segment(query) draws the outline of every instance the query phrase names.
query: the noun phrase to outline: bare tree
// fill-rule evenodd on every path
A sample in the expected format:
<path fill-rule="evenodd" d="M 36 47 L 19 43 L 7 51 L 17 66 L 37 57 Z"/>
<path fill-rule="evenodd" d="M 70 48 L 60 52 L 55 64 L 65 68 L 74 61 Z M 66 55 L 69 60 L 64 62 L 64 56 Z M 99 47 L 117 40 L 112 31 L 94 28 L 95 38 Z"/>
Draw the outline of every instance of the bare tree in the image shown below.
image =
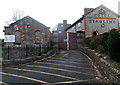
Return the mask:
<path fill-rule="evenodd" d="M 22 11 L 15 10 L 14 12 L 13 10 L 12 20 L 15 21 L 19 20 L 19 19 L 23 18 L 23 15 L 26 14 Z"/>
<path fill-rule="evenodd" d="M 18 20 L 24 17 L 25 13 L 25 12 L 17 10 L 14 10 L 12 16 L 12 18 L 10 19 L 11 20 L 5 21 L 8 26 L 9 24 Z"/>

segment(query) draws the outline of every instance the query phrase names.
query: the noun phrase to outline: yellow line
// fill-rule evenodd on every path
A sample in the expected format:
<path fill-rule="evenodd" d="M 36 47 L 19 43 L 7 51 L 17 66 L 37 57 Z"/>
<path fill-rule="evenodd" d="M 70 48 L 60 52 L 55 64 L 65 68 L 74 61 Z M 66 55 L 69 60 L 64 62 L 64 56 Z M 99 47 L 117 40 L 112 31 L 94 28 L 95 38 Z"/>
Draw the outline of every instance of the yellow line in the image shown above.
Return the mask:
<path fill-rule="evenodd" d="M 96 73 L 97 71 L 98 76 L 102 78 L 103 76 L 98 69 L 93 63 L 93 60 L 87 55 L 81 51 L 80 51 L 83 55 L 87 57 L 91 62 L 91 63 L 95 69 Z M 102 80 L 101 79 L 101 81 L 102 81 Z"/>
<path fill-rule="evenodd" d="M 51 59 L 67 59 L 65 57 L 61 58 L 54 57 Z"/>
<path fill-rule="evenodd" d="M 54 60 L 45 60 L 48 61 L 59 62 L 66 62 L 66 61 Z M 73 62 L 68 62 L 67 60 L 67 63 L 79 64 L 83 64 L 83 63 Z M 85 64 L 86 63 L 84 63 L 84 64 Z"/>
<path fill-rule="evenodd" d="M 0 81 L 0 84 L 3 85 L 1 84 L 6 85 L 11 85 L 4 82 Z"/>
<path fill-rule="evenodd" d="M 24 66 L 34 67 L 38 67 L 42 68 L 53 69 L 57 70 L 70 72 L 83 74 L 88 75 L 96 76 L 98 75 L 84 73 L 76 71 L 74 71 L 63 69 L 50 67 L 42 66 L 30 65 L 26 65 Z"/>
<path fill-rule="evenodd" d="M 39 73 L 50 75 L 55 76 L 66 78 L 76 80 L 80 80 L 75 78 L 64 76 L 60 75 L 51 73 L 39 71 L 32 70 L 24 69 L 12 68 L 8 68 L 11 69 L 23 71 L 26 71 Z"/>
<path fill-rule="evenodd" d="M 72 58 L 64 57 L 52 57 L 52 59 L 70 59 L 71 60 L 76 58 Z M 80 59 L 84 59 L 83 58 L 79 58 L 79 60 L 77 58 L 77 61 L 80 61 Z"/>
<path fill-rule="evenodd" d="M 54 63 L 50 63 L 46 62 L 47 63 L 43 62 L 36 62 L 38 61 L 34 62 L 34 63 L 38 63 L 41 64 L 39 63 L 48 64 L 54 65 L 65 66 L 69 67 L 80 68 L 88 69 L 91 70 L 89 69 L 93 70 L 95 69 L 81 67 L 69 65 L 59 64 Z"/>
<path fill-rule="evenodd" d="M 49 83 L 41 80 L 40 80 L 28 77 L 18 75 L 14 74 L 7 73 L 1 72 L 0 73 L 1 74 L 12 76 L 18 77 L 30 80 L 42 83 Z"/>
<path fill-rule="evenodd" d="M 95 79 L 86 79 L 88 80 L 84 80 L 72 81 L 68 81 L 62 82 L 50 83 L 54 85 L 58 84 L 62 84 L 71 83 L 84 82 L 92 80 L 97 80 Z"/>

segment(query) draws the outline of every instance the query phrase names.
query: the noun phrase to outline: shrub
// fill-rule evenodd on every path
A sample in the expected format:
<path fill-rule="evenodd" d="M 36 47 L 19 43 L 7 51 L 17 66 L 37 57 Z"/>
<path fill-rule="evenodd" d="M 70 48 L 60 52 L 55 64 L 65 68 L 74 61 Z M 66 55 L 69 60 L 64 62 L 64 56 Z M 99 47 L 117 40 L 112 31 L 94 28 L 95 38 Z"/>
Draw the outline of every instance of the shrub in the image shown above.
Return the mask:
<path fill-rule="evenodd" d="M 102 45 L 98 45 L 97 50 L 98 53 L 103 53 L 104 51 L 104 47 Z"/>
<path fill-rule="evenodd" d="M 108 53 L 108 38 L 109 32 L 108 34 L 107 32 L 102 35 L 101 43 L 104 49 L 104 52 L 107 53 Z"/>
<path fill-rule="evenodd" d="M 117 29 L 112 29 L 109 34 L 108 39 L 108 51 L 109 55 L 112 59 L 119 60 L 120 60 L 120 32 L 119 34 L 120 31 L 115 30 Z"/>
<path fill-rule="evenodd" d="M 85 40 L 85 44 L 88 45 L 90 45 L 91 40 L 89 39 L 91 38 L 86 38 Z"/>
<path fill-rule="evenodd" d="M 99 45 L 97 41 L 93 39 L 93 40 L 90 41 L 90 46 L 92 49 L 96 49 L 98 46 Z"/>
<path fill-rule="evenodd" d="M 40 52 L 40 54 L 43 54 L 45 52 L 44 49 L 41 49 Z"/>

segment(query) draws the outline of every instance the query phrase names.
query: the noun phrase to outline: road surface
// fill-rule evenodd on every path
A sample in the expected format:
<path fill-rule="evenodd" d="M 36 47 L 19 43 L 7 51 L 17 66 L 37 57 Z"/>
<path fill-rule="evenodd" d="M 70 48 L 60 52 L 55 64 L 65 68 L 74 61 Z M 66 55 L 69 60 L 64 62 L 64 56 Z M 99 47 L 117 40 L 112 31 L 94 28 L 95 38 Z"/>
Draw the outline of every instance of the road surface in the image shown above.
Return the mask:
<path fill-rule="evenodd" d="M 21 84 L 21 85 L 25 84 L 28 85 L 32 85 L 49 84 L 50 82 L 50 85 L 53 84 L 57 84 L 74 83 L 91 83 L 96 84 L 101 82 L 99 76 L 100 78 L 99 72 L 95 67 L 90 59 L 86 55 L 79 51 L 72 50 L 70 51 L 61 51 L 55 55 L 47 58 L 43 58 L 42 60 L 38 60 L 34 62 L 21 65 L 17 66 L 8 67 L 4 67 L 0 73 L 2 75 L 2 79 L 1 83 L 7 85 Z"/>

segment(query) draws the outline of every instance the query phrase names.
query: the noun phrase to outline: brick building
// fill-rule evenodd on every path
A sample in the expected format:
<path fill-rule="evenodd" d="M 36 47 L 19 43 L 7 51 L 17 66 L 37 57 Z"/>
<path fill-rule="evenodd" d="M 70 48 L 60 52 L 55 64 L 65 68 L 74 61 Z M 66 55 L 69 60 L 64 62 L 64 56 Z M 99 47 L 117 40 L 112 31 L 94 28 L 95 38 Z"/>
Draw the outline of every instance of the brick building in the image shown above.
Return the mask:
<path fill-rule="evenodd" d="M 69 27 L 64 31 L 67 31 L 67 35 L 71 34 L 69 33 L 74 33 L 74 36 L 76 33 L 77 48 L 79 48 L 83 43 L 84 45 L 84 37 L 90 37 L 96 35 L 102 34 L 106 32 L 108 32 L 112 29 L 118 29 L 118 16 L 119 18 L 118 14 L 115 13 L 103 5 L 101 5 L 96 8 L 85 8 L 84 11 L 84 15 L 70 26 L 71 27 Z M 67 48 L 69 51 L 71 44 L 70 39 L 68 43 L 67 41 Z M 68 40 L 70 36 L 67 36 L 67 38 Z"/>
<path fill-rule="evenodd" d="M 119 28 L 120 26 L 120 0 L 118 3 L 118 8 L 119 20 Z"/>
<path fill-rule="evenodd" d="M 48 47 L 46 48 L 50 47 L 50 37 L 51 33 L 50 32 L 50 28 L 45 26 L 45 25 L 37 21 L 29 16 L 27 16 L 13 23 L 6 27 L 5 25 L 4 30 L 4 35 L 15 35 L 15 42 L 13 43 L 6 43 L 5 41 L 4 46 L 7 47 L 9 45 L 10 46 L 23 47 L 27 45 L 28 46 L 35 46 Z"/>
<path fill-rule="evenodd" d="M 98 6 L 100 7 L 94 8 L 85 8 L 84 11 L 85 14 L 82 16 L 83 17 L 79 19 L 69 27 L 65 30 L 68 32 L 71 32 L 76 33 L 78 31 L 83 31 L 85 32 L 85 36 L 88 37 L 95 35 L 102 34 L 106 32 L 108 32 L 112 29 L 117 29 L 118 27 L 118 14 L 115 13 L 103 5 Z"/>
<path fill-rule="evenodd" d="M 66 50 L 66 46 L 67 46 L 66 42 L 63 41 L 66 39 L 67 39 L 67 33 L 63 31 L 68 28 L 71 24 L 67 24 L 67 20 L 63 20 L 63 23 L 58 23 L 52 30 L 52 36 L 53 48 L 62 49 Z"/>

